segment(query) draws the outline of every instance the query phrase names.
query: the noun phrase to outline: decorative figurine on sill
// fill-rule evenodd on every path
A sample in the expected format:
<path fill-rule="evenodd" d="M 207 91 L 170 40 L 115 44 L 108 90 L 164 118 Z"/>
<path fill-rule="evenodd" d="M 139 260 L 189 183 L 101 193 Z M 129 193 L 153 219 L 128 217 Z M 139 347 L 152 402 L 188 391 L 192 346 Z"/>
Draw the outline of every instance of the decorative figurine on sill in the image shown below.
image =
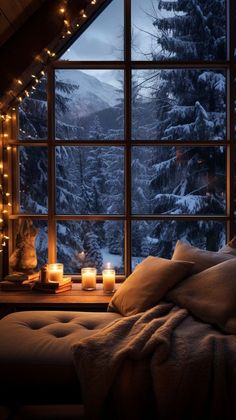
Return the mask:
<path fill-rule="evenodd" d="M 37 264 L 37 256 L 35 247 L 35 243 L 36 237 L 38 233 L 38 229 L 34 226 L 32 220 L 29 218 L 19 218 L 16 239 L 15 249 L 9 259 L 9 263 L 10 267 L 13 271 L 22 271 L 26 273 L 30 273 L 36 268 Z"/>

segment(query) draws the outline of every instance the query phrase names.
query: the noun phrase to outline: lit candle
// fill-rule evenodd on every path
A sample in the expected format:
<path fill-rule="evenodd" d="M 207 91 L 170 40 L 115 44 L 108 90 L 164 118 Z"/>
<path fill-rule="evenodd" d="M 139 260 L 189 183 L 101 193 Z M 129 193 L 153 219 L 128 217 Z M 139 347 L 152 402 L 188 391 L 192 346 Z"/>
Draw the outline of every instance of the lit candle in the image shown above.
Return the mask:
<path fill-rule="evenodd" d="M 95 290 L 96 288 L 96 276 L 97 272 L 96 268 L 90 267 L 86 267 L 88 268 L 83 268 L 81 269 L 82 285 L 82 289 L 87 290 Z"/>
<path fill-rule="evenodd" d="M 48 264 L 48 281 L 51 282 L 59 282 L 63 280 L 63 264 L 59 263 L 55 263 L 57 264 Z"/>
<path fill-rule="evenodd" d="M 110 263 L 108 263 L 106 268 L 102 271 L 103 281 L 103 289 L 105 293 L 113 293 L 115 289 L 115 271 L 112 267 L 111 269 Z"/>

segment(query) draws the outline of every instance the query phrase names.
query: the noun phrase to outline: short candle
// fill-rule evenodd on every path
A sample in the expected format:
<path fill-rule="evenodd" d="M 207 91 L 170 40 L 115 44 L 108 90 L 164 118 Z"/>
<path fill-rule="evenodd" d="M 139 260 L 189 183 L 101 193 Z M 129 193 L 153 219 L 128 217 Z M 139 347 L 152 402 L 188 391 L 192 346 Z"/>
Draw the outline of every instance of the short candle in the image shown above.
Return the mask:
<path fill-rule="evenodd" d="M 90 267 L 86 267 L 88 268 L 83 268 L 81 269 L 82 285 L 82 289 L 87 290 L 95 290 L 96 288 L 96 276 L 97 272 L 96 268 Z"/>
<path fill-rule="evenodd" d="M 59 282 L 63 280 L 63 264 L 59 263 L 55 263 L 57 264 L 48 264 L 48 281 L 51 282 Z"/>
<path fill-rule="evenodd" d="M 103 281 L 103 289 L 105 293 L 113 293 L 115 289 L 115 270 L 109 267 L 109 263 L 108 265 L 108 268 L 106 268 L 102 271 Z"/>

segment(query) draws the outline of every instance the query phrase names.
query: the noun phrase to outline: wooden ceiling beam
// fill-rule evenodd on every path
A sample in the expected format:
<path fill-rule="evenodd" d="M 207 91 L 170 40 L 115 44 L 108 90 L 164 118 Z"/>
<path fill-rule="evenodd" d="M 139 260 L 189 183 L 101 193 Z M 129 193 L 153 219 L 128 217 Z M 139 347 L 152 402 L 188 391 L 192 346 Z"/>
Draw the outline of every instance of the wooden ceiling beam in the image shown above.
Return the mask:
<path fill-rule="evenodd" d="M 42 5 L 25 23 L 0 49 L 0 58 L 1 62 L 0 73 L 0 110 L 5 110 L 19 90 L 19 85 L 17 88 L 17 79 L 23 80 L 23 83 L 29 83 L 30 75 L 40 70 L 46 64 L 39 57 L 46 53 L 43 51 L 47 48 L 57 52 L 68 42 L 68 39 L 62 39 L 62 33 L 64 26 L 63 17 L 59 12 L 59 8 L 62 3 L 57 0 L 50 0 L 43 3 Z M 88 0 L 68 0 L 67 5 L 67 14 L 74 19 L 81 20 L 81 11 L 84 10 L 89 17 L 93 18 L 100 6 L 105 4 L 107 0 L 97 0 L 95 5 Z M 86 18 L 84 20 L 86 25 Z"/>
<path fill-rule="evenodd" d="M 47 1 L 49 0 L 16 0 L 9 2 L 9 0 L 4 0 L 6 1 L 1 1 L 0 6 L 0 47 L 13 35 L 15 31 L 19 29 L 32 14 L 41 6 L 43 2 Z"/>

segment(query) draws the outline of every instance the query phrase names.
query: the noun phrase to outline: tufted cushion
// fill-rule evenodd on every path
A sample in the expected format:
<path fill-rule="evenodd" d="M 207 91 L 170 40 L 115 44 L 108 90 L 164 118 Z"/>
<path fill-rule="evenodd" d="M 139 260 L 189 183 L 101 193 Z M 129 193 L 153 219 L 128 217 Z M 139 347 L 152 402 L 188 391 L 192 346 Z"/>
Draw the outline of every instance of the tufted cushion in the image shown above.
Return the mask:
<path fill-rule="evenodd" d="M 59 387 L 74 386 L 78 388 L 77 376 L 74 369 L 71 346 L 79 341 L 81 338 L 88 337 L 114 320 L 120 317 L 118 314 L 113 313 L 50 311 L 26 311 L 11 314 L 0 320 L 0 377 L 4 379 L 4 386 L 10 389 L 13 387 L 21 387 L 42 388 L 48 386 L 52 388 L 55 386 Z"/>

